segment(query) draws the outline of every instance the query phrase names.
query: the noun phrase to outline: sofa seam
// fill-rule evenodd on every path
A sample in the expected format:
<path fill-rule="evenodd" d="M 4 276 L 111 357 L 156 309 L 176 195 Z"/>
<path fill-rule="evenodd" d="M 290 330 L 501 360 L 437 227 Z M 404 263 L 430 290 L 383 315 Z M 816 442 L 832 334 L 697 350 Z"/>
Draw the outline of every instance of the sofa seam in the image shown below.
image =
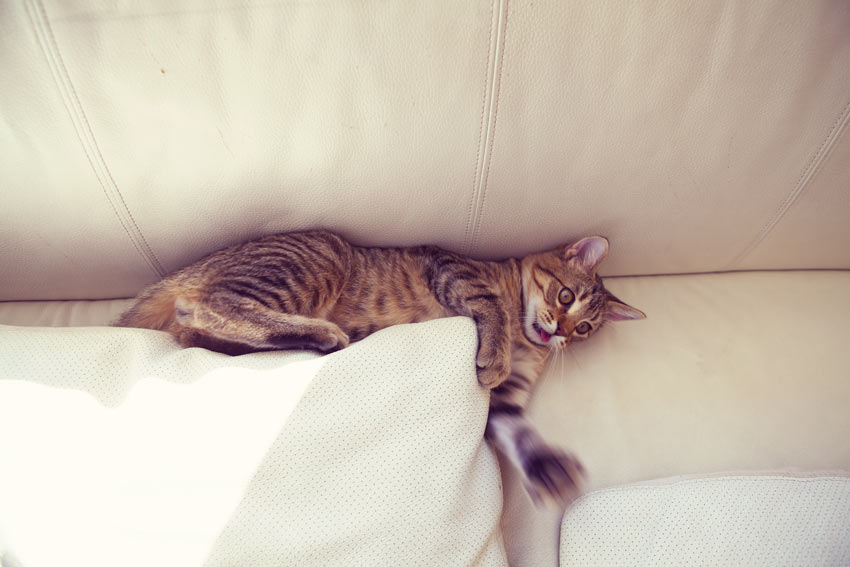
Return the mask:
<path fill-rule="evenodd" d="M 491 48 L 493 29 L 493 22 L 496 6 L 498 0 L 494 0 L 491 4 L 490 16 L 489 21 L 490 21 L 487 45 L 488 50 L 484 73 L 484 85 L 482 98 L 480 107 L 479 132 L 477 143 L 477 149 L 472 182 L 472 190 L 470 196 L 469 205 L 467 209 L 467 218 L 463 241 L 465 249 L 468 239 L 472 222 L 472 218 L 473 210 L 476 199 L 476 194 L 479 166 L 481 155 L 482 138 L 484 133 L 484 121 L 487 97 L 489 90 L 488 85 L 490 62 L 493 54 Z"/>
<path fill-rule="evenodd" d="M 46 62 L 52 72 L 55 84 L 71 121 L 81 148 L 116 218 L 133 246 L 147 264 L 158 277 L 163 277 L 165 271 L 143 234 L 127 204 L 104 158 L 63 59 L 51 26 L 42 0 L 25 0 L 25 8 L 28 14 L 33 31 L 40 46 Z M 119 208 L 123 208 L 128 218 L 123 218 Z M 120 202 L 120 207 L 116 205 L 115 198 Z M 98 171 L 98 165 L 102 168 L 103 172 Z M 114 195 L 110 197 L 110 189 Z"/>
<path fill-rule="evenodd" d="M 821 171 L 838 142 L 842 137 L 850 120 L 850 101 L 848 101 L 833 122 L 828 133 L 817 150 L 808 161 L 796 181 L 792 189 L 786 196 L 775 211 L 762 226 L 752 241 L 726 265 L 725 269 L 731 269 L 736 267 L 760 245 L 780 222 Z"/>
<path fill-rule="evenodd" d="M 495 80 L 493 100 L 491 102 L 493 110 L 490 131 L 488 152 L 486 160 L 486 171 L 483 178 L 479 199 L 480 203 L 467 253 L 472 253 L 483 222 L 484 213 L 486 204 L 487 188 L 492 161 L 493 148 L 495 143 L 495 135 L 499 109 L 502 76 L 503 72 L 509 10 L 509 0 L 504 0 L 504 18 L 500 25 L 501 45 L 497 52 L 499 59 L 497 63 L 498 69 L 498 75 Z"/>
<path fill-rule="evenodd" d="M 482 104 L 481 121 L 473 187 L 464 239 L 463 253 L 468 255 L 473 249 L 480 229 L 482 214 L 486 197 L 486 191 L 490 168 L 495 132 L 502 73 L 509 4 L 509 0 L 494 0 L 491 12 L 491 24 L 488 39 L 488 57 L 486 69 L 485 91 Z M 496 32 L 495 42 L 493 38 L 494 28 Z"/>

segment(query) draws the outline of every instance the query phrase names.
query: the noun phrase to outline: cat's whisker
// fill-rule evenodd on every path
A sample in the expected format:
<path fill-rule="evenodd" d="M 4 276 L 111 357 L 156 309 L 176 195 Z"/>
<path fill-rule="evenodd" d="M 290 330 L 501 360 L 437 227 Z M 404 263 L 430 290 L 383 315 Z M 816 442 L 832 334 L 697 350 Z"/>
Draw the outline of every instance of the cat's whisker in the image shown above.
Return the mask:
<path fill-rule="evenodd" d="M 577 369 L 582 373 L 584 373 L 584 371 L 579 361 L 579 358 L 575 353 L 571 352 L 570 353 L 575 363 Z"/>
<path fill-rule="evenodd" d="M 560 384 L 562 379 L 563 369 L 563 353 L 558 349 L 555 353 L 553 361 L 551 365 L 553 371 L 557 376 L 556 380 Z"/>
<path fill-rule="evenodd" d="M 560 379 L 562 382 L 566 382 L 567 368 L 567 358 L 565 353 L 565 349 L 560 350 Z"/>
<path fill-rule="evenodd" d="M 551 360 L 549 364 L 553 369 L 557 368 L 560 356 L 560 352 L 555 349 L 550 349 L 546 357 L 551 357 Z"/>
<path fill-rule="evenodd" d="M 555 351 L 555 349 L 547 349 L 547 351 L 541 364 L 541 366 L 544 366 L 549 360 Z"/>
<path fill-rule="evenodd" d="M 561 354 L 559 350 L 555 349 L 550 349 L 547 355 L 547 360 L 551 355 L 551 361 L 549 361 L 550 373 L 555 372 L 560 373 L 560 362 Z"/>

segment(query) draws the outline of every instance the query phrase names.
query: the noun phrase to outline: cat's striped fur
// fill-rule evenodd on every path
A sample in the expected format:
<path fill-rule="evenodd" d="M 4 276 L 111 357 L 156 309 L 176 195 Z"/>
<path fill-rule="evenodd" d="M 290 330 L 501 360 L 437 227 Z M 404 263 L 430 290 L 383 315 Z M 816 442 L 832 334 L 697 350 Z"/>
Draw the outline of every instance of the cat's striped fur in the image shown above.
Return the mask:
<path fill-rule="evenodd" d="M 479 382 L 492 390 L 487 437 L 519 467 L 531 496 L 565 498 L 578 479 L 582 469 L 575 459 L 546 445 L 522 413 L 550 349 L 563 349 L 571 342 L 588 338 L 607 321 L 643 318 L 643 314 L 607 293 L 596 270 L 608 251 L 607 240 L 595 236 L 543 253 L 497 262 L 476 261 L 432 246 L 409 248 L 357 248 L 331 232 L 315 231 L 273 235 L 218 251 L 146 288 L 116 325 L 168 331 L 185 347 L 202 347 L 233 355 L 265 350 L 304 348 L 330 353 L 387 326 L 456 315 L 471 316 L 478 328 L 479 344 L 476 360 Z"/>

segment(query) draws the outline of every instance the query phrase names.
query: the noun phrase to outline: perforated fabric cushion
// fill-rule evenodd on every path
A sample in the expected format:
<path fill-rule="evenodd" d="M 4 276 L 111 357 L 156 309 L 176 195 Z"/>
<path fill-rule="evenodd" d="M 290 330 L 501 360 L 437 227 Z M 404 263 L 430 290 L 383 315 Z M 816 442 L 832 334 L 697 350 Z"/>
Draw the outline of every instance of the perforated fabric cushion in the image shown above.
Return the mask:
<path fill-rule="evenodd" d="M 476 331 L 470 319 L 454 318 L 387 329 L 332 355 L 264 353 L 233 358 L 199 349 L 179 350 L 168 335 L 142 329 L 0 327 L 0 556 L 3 566 L 137 566 L 246 565 L 505 565 L 498 523 L 502 505 L 498 465 L 482 437 L 489 397 L 477 384 L 474 366 Z"/>
<path fill-rule="evenodd" d="M 843 567 L 850 564 L 850 477 L 729 476 L 686 480 L 665 485 L 627 486 L 589 494 L 574 504 L 564 517 L 561 530 L 560 566 L 674 566 L 691 565 L 736 567 L 751 566 L 828 566 Z"/>

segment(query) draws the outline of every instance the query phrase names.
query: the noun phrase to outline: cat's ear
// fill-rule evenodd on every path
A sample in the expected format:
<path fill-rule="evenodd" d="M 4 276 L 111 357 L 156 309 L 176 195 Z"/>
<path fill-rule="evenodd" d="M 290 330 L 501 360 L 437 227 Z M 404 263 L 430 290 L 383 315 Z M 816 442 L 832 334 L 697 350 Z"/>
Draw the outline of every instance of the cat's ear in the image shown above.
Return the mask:
<path fill-rule="evenodd" d="M 641 311 L 618 300 L 614 296 L 609 294 L 606 304 L 606 310 L 605 319 L 608 321 L 620 321 L 645 319 L 646 315 Z"/>
<path fill-rule="evenodd" d="M 583 269 L 592 275 L 595 275 L 601 263 L 608 254 L 609 244 L 606 238 L 598 236 L 590 236 L 582 239 L 566 248 L 564 253 L 565 259 L 575 259 Z"/>

